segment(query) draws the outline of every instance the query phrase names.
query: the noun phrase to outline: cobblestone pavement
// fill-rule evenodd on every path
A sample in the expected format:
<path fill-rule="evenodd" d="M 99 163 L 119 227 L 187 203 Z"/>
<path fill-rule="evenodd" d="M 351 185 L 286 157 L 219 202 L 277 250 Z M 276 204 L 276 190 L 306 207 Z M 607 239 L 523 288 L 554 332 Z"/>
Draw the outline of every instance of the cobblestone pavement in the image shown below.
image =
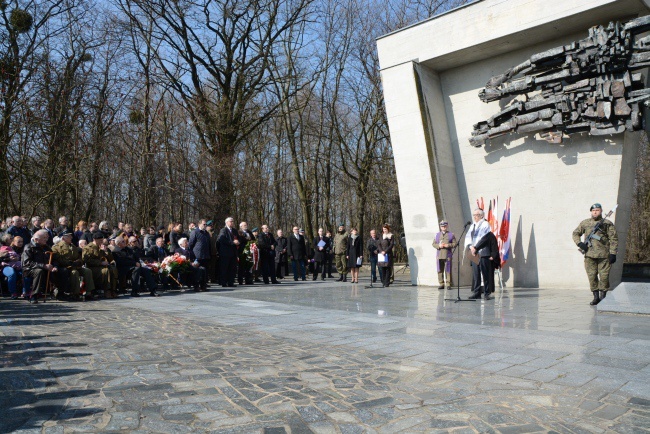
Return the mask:
<path fill-rule="evenodd" d="M 453 292 L 399 285 L 386 289 L 357 285 L 328 282 L 292 282 L 276 286 L 255 285 L 229 292 L 167 293 L 158 298 L 146 297 L 71 304 L 52 302 L 35 305 L 5 299 L 0 302 L 0 432 L 124 432 L 311 433 L 482 432 L 632 433 L 650 432 L 650 324 L 648 317 L 601 314 L 589 305 L 589 291 L 507 289 L 489 301 L 455 303 L 443 300 Z"/>

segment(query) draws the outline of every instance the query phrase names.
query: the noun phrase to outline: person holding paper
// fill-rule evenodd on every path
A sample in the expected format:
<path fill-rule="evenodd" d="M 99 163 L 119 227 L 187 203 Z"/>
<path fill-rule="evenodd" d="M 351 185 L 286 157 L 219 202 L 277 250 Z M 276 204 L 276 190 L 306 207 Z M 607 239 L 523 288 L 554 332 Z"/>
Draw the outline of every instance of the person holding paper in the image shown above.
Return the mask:
<path fill-rule="evenodd" d="M 380 274 L 382 281 L 382 287 L 387 287 L 390 285 L 393 261 L 393 251 L 395 243 L 393 235 L 389 224 L 384 224 L 382 227 L 382 234 L 380 238 L 377 242 L 377 261 L 379 266 L 383 268 Z"/>
<path fill-rule="evenodd" d="M 313 280 L 317 280 L 319 272 L 321 275 L 321 280 L 325 281 L 326 270 L 323 269 L 323 266 L 326 261 L 328 255 L 331 248 L 331 242 L 329 238 L 325 236 L 323 228 L 318 228 L 318 236 L 315 237 L 313 242 L 314 250 L 314 269 Z"/>
<path fill-rule="evenodd" d="M 347 262 L 347 267 L 351 272 L 351 283 L 358 283 L 359 269 L 361 265 L 363 256 L 363 243 L 356 228 L 351 228 L 349 238 L 347 244 L 347 252 L 346 256 Z"/>
<path fill-rule="evenodd" d="M 480 257 L 478 263 L 471 262 L 471 266 L 473 270 L 472 293 L 469 299 L 480 299 L 482 291 L 485 294 L 487 300 L 490 291 L 481 285 L 481 277 L 483 274 L 487 286 L 488 280 L 488 276 L 490 269 L 490 253 L 489 248 L 483 247 L 478 250 L 474 248 L 491 230 L 490 224 L 484 218 L 484 211 L 477 207 L 472 214 L 474 222 L 470 227 L 465 238 L 465 248 L 470 250 L 472 255 Z"/>

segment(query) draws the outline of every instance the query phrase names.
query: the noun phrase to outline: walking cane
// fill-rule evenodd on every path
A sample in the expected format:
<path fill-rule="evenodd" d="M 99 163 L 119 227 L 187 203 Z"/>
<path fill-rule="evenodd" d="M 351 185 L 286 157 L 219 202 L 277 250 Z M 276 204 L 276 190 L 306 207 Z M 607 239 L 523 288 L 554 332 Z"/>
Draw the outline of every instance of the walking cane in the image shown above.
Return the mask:
<path fill-rule="evenodd" d="M 48 270 L 47 274 L 46 283 L 45 294 L 43 302 L 44 303 L 47 301 L 49 284 L 50 278 L 51 270 Z M 51 265 L 53 256 L 53 252 L 44 252 L 49 255 L 49 258 L 48 265 Z"/>

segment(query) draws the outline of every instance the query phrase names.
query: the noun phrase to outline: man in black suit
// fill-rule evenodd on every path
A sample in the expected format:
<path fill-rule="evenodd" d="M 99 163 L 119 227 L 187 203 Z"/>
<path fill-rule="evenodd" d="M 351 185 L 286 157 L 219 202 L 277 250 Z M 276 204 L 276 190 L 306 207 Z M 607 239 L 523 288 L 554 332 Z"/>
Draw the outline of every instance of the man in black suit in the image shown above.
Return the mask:
<path fill-rule="evenodd" d="M 489 294 L 495 292 L 494 272 L 496 264 L 500 262 L 498 243 L 495 235 L 490 231 L 474 246 L 469 247 L 475 255 L 478 251 L 480 256 L 479 268 L 484 281 L 483 291 L 485 300 L 489 300 Z M 468 298 L 478 299 L 482 296 L 479 291 Z"/>
<path fill-rule="evenodd" d="M 244 221 L 239 224 L 238 238 L 240 244 L 238 250 L 238 255 L 242 255 L 245 248 L 247 244 L 251 241 L 255 241 L 255 237 L 251 231 L 248 228 L 247 222 Z M 244 263 L 241 256 L 240 257 L 237 274 L 239 286 L 244 284 L 248 285 L 252 285 L 254 283 L 252 271 L 244 266 L 242 266 Z"/>
<path fill-rule="evenodd" d="M 240 243 L 236 229 L 234 227 L 234 218 L 228 217 L 225 222 L 226 226 L 221 229 L 217 241 L 218 249 L 220 260 L 220 283 L 222 287 L 234 287 L 235 276 L 237 271 L 237 263 L 238 247 Z"/>
<path fill-rule="evenodd" d="M 292 235 L 288 237 L 288 243 L 287 252 L 292 264 L 292 268 L 294 276 L 294 280 L 298 282 L 299 274 L 303 281 L 306 281 L 306 275 L 305 260 L 307 256 L 306 253 L 306 246 L 304 236 L 300 235 L 298 226 L 294 226 Z"/>
<path fill-rule="evenodd" d="M 283 234 L 282 228 L 277 230 L 276 245 L 275 253 L 276 271 L 276 278 L 283 279 L 288 273 L 288 267 L 287 254 L 288 242 L 287 238 Z"/>
<path fill-rule="evenodd" d="M 331 249 L 331 243 L 329 238 L 325 236 L 323 228 L 318 228 L 318 236 L 315 237 L 313 242 L 314 256 L 314 269 L 313 280 L 316 280 L 318 278 L 318 274 L 321 273 L 321 279 L 325 281 L 326 270 L 323 269 L 323 266 Z"/>
<path fill-rule="evenodd" d="M 269 230 L 268 225 L 261 225 L 262 232 L 258 235 L 256 243 L 260 254 L 260 267 L 264 283 L 269 285 L 269 277 L 273 284 L 278 284 L 275 273 L 275 255 L 276 243 L 272 235 Z"/>

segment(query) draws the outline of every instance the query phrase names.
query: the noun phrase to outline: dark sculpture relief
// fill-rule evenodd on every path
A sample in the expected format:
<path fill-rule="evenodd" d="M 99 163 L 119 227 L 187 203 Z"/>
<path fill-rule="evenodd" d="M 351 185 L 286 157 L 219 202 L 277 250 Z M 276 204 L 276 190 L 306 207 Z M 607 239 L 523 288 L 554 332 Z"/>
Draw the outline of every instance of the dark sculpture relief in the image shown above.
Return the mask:
<path fill-rule="evenodd" d="M 610 23 L 607 27 L 601 26 L 592 27 L 587 38 L 534 55 L 527 61 L 508 70 L 503 74 L 491 78 L 484 89 L 479 92 L 479 98 L 484 102 L 490 102 L 516 95 L 523 95 L 524 100 L 513 99 L 503 110 L 486 120 L 474 125 L 470 144 L 478 148 L 490 139 L 510 133 L 529 133 L 540 132 L 541 137 L 551 143 L 561 143 L 564 135 L 587 132 L 592 135 L 607 135 L 643 129 L 641 113 L 643 106 L 650 106 L 650 89 L 645 86 L 645 77 L 638 70 L 650 66 L 650 36 L 640 36 L 650 29 L 650 15 L 622 23 Z"/>

